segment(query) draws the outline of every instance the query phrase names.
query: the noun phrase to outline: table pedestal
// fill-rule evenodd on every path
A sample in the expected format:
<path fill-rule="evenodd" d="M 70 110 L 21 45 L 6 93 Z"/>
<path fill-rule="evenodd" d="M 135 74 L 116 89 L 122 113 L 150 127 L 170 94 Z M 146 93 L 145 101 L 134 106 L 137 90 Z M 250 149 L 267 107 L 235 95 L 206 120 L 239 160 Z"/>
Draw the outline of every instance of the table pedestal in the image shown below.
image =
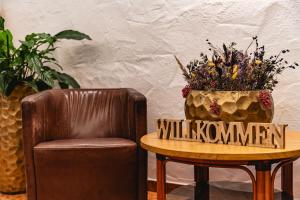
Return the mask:
<path fill-rule="evenodd" d="M 270 183 L 272 183 L 271 172 L 271 164 L 267 162 L 268 163 L 257 163 L 259 164 L 255 165 L 256 173 L 256 184 L 257 192 L 255 196 L 257 197 L 257 200 L 273 200 L 274 198 L 274 191 L 273 187 L 275 187 Z"/>
<path fill-rule="evenodd" d="M 198 200 L 209 199 L 209 167 L 194 166 L 194 179 L 196 184 L 195 187 L 195 192 L 194 197 L 195 195 L 195 200 Z"/>
<path fill-rule="evenodd" d="M 250 177 L 252 182 L 253 190 L 253 200 L 274 200 L 274 187 L 275 177 L 277 172 L 281 167 L 282 171 L 282 188 L 283 192 L 288 199 L 293 199 L 293 183 L 292 174 L 293 167 L 292 162 L 298 158 L 293 158 L 284 160 L 280 160 L 258 161 L 218 161 L 196 160 L 184 158 L 168 157 L 162 155 L 156 154 L 157 162 L 157 194 L 158 200 L 166 200 L 166 162 L 170 161 L 194 165 L 194 176 L 196 184 L 195 196 L 195 200 L 209 200 L 209 187 L 208 183 L 209 179 L 209 167 L 226 168 L 234 168 L 242 170 L 246 172 Z M 255 177 L 252 173 L 246 166 L 253 165 L 255 166 Z M 272 172 L 270 167 L 277 162 L 277 165 Z"/>
<path fill-rule="evenodd" d="M 290 163 L 282 167 L 281 170 L 281 188 L 283 193 L 282 194 L 282 199 L 291 200 L 293 200 L 293 163 Z"/>

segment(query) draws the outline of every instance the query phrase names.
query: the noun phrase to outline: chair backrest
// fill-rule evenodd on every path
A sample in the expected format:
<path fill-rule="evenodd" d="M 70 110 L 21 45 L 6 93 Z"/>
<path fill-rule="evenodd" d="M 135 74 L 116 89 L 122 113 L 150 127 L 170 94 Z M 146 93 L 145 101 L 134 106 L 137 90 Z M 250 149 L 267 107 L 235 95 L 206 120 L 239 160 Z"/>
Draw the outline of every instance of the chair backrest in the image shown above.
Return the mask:
<path fill-rule="evenodd" d="M 68 90 L 49 90 L 49 105 L 46 106 L 47 110 L 45 118 L 45 125 L 49 125 L 44 129 L 48 132 L 45 134 L 46 140 L 50 140 L 70 138 L 87 138 L 110 137 L 122 137 L 126 138 L 128 134 L 128 116 L 127 112 L 128 106 L 128 93 L 127 89 L 72 89 Z"/>

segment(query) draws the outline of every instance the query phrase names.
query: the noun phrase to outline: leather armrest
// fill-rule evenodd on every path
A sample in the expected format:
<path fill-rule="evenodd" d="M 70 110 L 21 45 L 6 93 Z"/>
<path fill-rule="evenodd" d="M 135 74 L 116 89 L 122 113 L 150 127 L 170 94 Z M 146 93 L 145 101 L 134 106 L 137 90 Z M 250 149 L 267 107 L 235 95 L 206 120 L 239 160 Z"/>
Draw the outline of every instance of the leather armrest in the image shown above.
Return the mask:
<path fill-rule="evenodd" d="M 130 139 L 134 140 L 135 142 L 139 144 L 140 142 L 140 138 L 147 133 L 147 104 L 145 96 L 137 91 L 133 89 L 128 89 L 128 97 L 129 95 L 128 104 L 128 117 L 129 131 Z"/>
<path fill-rule="evenodd" d="M 45 118 L 47 114 L 47 108 L 49 105 L 49 94 L 47 91 L 43 92 L 32 95 L 25 97 L 22 101 L 22 120 L 23 130 L 24 142 L 30 144 L 31 148 L 40 142 L 45 141 L 45 133 L 46 129 L 45 124 Z"/>
<path fill-rule="evenodd" d="M 128 103 L 128 116 L 129 130 L 129 134 L 133 140 L 137 143 L 138 169 L 138 186 L 137 184 L 138 189 L 137 194 L 138 200 L 147 200 L 147 157 L 147 152 L 140 147 L 140 139 L 143 135 L 147 134 L 147 104 L 145 96 L 133 89 L 128 89 L 128 97 L 129 95 Z"/>
<path fill-rule="evenodd" d="M 37 144 L 45 140 L 44 133 L 45 129 L 44 124 L 44 120 L 46 110 L 46 106 L 50 95 L 46 91 L 26 97 L 22 100 L 22 115 L 23 137 L 23 142 L 25 157 L 25 165 L 27 180 L 27 191 L 28 199 L 36 200 L 35 181 L 35 175 L 33 155 L 33 147 Z"/>

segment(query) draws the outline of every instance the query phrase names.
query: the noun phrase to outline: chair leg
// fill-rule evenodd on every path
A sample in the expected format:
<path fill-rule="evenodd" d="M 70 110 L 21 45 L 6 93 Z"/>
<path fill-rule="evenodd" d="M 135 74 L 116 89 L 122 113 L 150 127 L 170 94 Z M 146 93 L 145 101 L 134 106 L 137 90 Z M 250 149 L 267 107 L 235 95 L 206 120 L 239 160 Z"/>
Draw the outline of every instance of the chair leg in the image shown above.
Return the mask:
<path fill-rule="evenodd" d="M 194 195 L 195 200 L 209 200 L 209 167 L 194 166 L 194 179 L 196 184 L 195 188 Z"/>

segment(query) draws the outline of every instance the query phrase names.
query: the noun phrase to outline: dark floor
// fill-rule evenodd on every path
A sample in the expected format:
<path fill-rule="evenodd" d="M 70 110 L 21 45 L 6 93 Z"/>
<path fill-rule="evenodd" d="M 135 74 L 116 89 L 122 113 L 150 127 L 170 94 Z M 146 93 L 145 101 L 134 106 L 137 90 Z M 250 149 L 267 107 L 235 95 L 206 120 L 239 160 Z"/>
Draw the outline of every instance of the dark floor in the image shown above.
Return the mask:
<path fill-rule="evenodd" d="M 210 186 L 209 192 L 211 200 L 252 200 L 251 185 L 246 183 L 226 182 L 213 182 Z M 194 188 L 191 184 L 186 186 L 179 187 L 170 192 L 167 196 L 167 200 L 194 200 Z M 26 200 L 25 195 L 8 195 L 0 194 L 0 200 Z M 286 200 L 287 198 L 282 197 L 280 191 L 275 191 L 275 200 Z M 148 192 L 148 200 L 157 200 L 155 192 Z M 300 200 L 300 198 L 295 197 L 294 200 Z"/>

